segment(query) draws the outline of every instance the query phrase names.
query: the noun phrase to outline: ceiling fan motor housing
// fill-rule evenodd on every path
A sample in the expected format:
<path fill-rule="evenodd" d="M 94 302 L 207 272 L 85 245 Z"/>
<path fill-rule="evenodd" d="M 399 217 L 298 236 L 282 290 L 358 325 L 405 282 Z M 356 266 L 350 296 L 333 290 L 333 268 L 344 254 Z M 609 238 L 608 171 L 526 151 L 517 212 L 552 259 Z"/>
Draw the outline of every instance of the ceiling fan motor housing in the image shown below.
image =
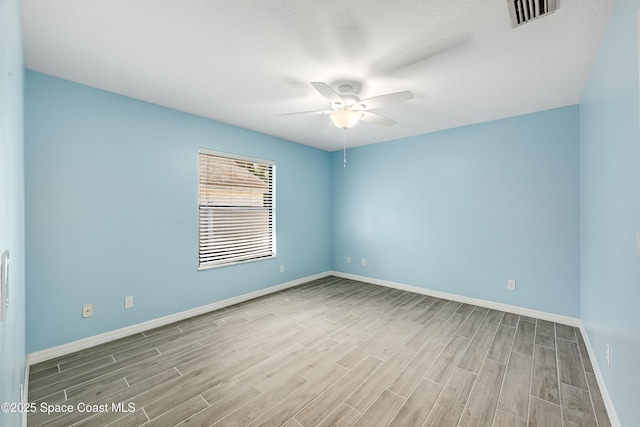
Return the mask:
<path fill-rule="evenodd" d="M 342 107 L 351 106 L 360 101 L 359 97 L 355 93 L 352 85 L 347 84 L 343 84 L 338 87 L 340 96 L 341 96 L 345 104 L 340 106 Z"/>

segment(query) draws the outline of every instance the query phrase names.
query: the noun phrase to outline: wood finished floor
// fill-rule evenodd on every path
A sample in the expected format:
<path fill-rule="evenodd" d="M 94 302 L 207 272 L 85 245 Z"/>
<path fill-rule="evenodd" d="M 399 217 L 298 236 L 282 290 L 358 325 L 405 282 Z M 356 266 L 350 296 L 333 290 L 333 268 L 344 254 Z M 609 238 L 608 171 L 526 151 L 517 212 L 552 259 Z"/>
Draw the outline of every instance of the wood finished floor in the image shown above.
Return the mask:
<path fill-rule="evenodd" d="M 30 371 L 29 402 L 71 405 L 71 413 L 33 413 L 28 416 L 28 426 L 256 426 L 517 426 L 610 426 L 583 340 L 577 328 L 523 316 L 329 276 L 326 278 L 32 366 Z M 134 404 L 135 412 L 115 412 L 110 403 Z M 108 412 L 93 413 L 79 412 L 83 404 L 100 411 L 106 406 Z"/>

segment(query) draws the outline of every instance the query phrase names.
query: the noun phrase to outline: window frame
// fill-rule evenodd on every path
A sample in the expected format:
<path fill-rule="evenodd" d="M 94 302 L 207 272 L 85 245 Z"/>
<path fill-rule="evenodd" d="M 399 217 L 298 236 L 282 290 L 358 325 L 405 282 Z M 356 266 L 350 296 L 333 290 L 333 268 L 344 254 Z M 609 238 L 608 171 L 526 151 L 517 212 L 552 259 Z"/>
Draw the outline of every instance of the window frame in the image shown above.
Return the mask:
<path fill-rule="evenodd" d="M 197 196 L 196 194 L 198 212 L 197 216 L 198 226 L 198 270 L 207 270 L 265 260 L 272 259 L 277 257 L 276 226 L 276 161 L 245 156 L 202 148 L 198 151 L 197 161 L 198 173 Z M 271 200 L 270 213 L 270 223 L 271 255 L 254 257 L 248 259 L 225 261 L 202 263 L 201 259 L 201 172 L 201 155 L 209 155 L 223 158 L 235 161 L 254 163 L 269 166 L 271 171 L 271 180 L 270 191 Z"/>

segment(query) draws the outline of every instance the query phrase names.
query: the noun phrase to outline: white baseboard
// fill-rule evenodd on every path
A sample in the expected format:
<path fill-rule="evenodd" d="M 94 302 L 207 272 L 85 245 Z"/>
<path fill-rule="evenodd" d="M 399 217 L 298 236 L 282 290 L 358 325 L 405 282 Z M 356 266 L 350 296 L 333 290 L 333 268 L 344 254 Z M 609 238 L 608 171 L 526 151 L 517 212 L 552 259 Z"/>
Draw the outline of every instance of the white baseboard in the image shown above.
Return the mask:
<path fill-rule="evenodd" d="M 620 427 L 621 425 L 616 412 L 612 401 L 607 389 L 593 349 L 590 342 L 582 321 L 580 321 L 579 328 L 584 339 L 590 361 L 593 368 L 597 383 L 609 417 L 612 427 Z"/>
<path fill-rule="evenodd" d="M 27 365 L 31 365 L 62 356 L 81 350 L 102 344 L 134 334 L 200 315 L 282 290 L 308 282 L 329 276 L 331 272 L 324 272 L 318 274 L 312 275 L 267 288 L 252 292 L 214 303 L 151 320 L 108 332 L 86 338 L 58 346 L 34 352 L 28 355 L 28 361 Z"/>
<path fill-rule="evenodd" d="M 424 288 L 378 279 L 334 271 L 329 274 L 339 277 L 379 285 L 411 292 L 479 306 L 521 315 L 532 317 L 576 327 L 580 325 L 580 319 L 551 313 L 495 302 L 432 290 Z"/>

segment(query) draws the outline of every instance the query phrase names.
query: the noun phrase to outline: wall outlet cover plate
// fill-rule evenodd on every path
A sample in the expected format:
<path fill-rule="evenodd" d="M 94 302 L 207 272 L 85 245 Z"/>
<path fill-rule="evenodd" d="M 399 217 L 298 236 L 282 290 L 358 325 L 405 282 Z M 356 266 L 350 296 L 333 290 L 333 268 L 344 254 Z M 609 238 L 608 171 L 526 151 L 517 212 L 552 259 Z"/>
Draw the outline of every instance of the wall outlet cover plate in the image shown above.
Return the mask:
<path fill-rule="evenodd" d="M 85 304 L 84 306 L 83 304 L 82 317 L 85 318 L 93 316 L 93 308 L 92 304 Z"/>

